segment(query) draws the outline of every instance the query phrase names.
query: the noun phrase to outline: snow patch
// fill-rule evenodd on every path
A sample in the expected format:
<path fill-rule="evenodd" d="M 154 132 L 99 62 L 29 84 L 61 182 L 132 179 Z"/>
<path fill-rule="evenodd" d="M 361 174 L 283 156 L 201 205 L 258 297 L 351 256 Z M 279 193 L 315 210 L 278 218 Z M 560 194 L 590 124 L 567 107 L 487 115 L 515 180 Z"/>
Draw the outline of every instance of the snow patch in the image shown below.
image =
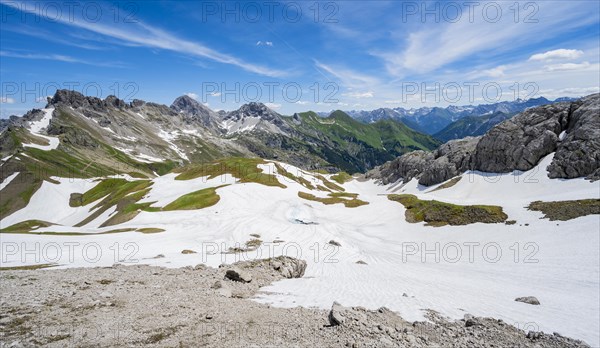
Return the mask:
<path fill-rule="evenodd" d="M 6 187 L 17 175 L 18 177 L 19 172 L 16 172 L 12 174 L 4 179 L 0 184 L 0 191 Z"/>
<path fill-rule="evenodd" d="M 54 108 L 50 108 L 46 109 L 42 109 L 44 115 L 41 120 L 37 121 L 30 122 L 30 132 L 36 136 L 43 138 L 48 141 L 49 145 L 40 145 L 32 143 L 30 144 L 23 144 L 24 147 L 30 147 L 39 149 L 47 151 L 52 150 L 57 148 L 59 144 L 59 139 L 56 137 L 51 137 L 41 134 L 41 131 L 47 128 L 53 115 Z"/>

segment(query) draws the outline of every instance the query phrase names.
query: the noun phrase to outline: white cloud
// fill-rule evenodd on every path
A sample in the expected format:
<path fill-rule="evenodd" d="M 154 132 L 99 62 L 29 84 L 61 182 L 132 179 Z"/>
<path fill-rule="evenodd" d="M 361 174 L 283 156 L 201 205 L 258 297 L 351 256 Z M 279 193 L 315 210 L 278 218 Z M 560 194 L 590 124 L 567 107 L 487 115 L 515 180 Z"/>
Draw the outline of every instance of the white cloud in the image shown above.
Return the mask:
<path fill-rule="evenodd" d="M 186 93 L 184 94 L 191 98 L 197 100 L 198 100 L 198 95 L 196 93 L 188 92 L 190 93 Z"/>
<path fill-rule="evenodd" d="M 583 55 L 583 51 L 579 50 L 571 49 L 557 49 L 541 53 L 535 54 L 530 57 L 529 60 L 536 61 L 548 61 L 560 59 L 570 60 L 579 58 Z"/>
<path fill-rule="evenodd" d="M 95 62 L 83 60 L 64 55 L 54 54 L 23 53 L 19 53 L 7 51 L 0 51 L 0 56 L 7 57 L 23 59 L 45 60 L 60 61 L 58 62 L 76 63 L 95 66 L 110 67 L 124 67 L 123 63 L 99 62 Z"/>
<path fill-rule="evenodd" d="M 269 41 L 258 41 L 256 44 L 256 46 L 266 46 L 273 47 L 273 42 Z"/>
<path fill-rule="evenodd" d="M 362 98 L 373 98 L 374 96 L 374 92 L 370 91 L 366 92 L 350 92 L 342 94 L 344 96 L 361 99 Z"/>
<path fill-rule="evenodd" d="M 587 62 L 577 63 L 568 63 L 560 64 L 548 65 L 544 66 L 545 70 L 550 72 L 559 71 L 567 71 L 580 70 L 584 70 L 590 67 L 590 63 L 586 61 Z"/>
<path fill-rule="evenodd" d="M 306 105 L 309 103 L 306 101 L 297 101 L 294 103 L 301 105 Z"/>
<path fill-rule="evenodd" d="M 497 78 L 497 77 L 501 77 L 505 76 L 505 72 L 506 68 L 505 66 L 498 66 L 498 67 L 486 70 L 485 70 L 481 73 L 486 76 Z"/>
<path fill-rule="evenodd" d="M 338 67 L 334 67 L 327 65 L 315 60 L 315 64 L 317 68 L 323 70 L 331 75 L 335 77 L 341 82 L 343 86 L 350 88 L 364 88 L 370 86 L 376 86 L 381 84 L 378 79 L 372 76 L 365 75 L 348 69 Z"/>
<path fill-rule="evenodd" d="M 210 96 L 214 97 L 218 97 L 221 96 L 221 92 L 213 92 L 209 94 L 211 95 Z"/>
<path fill-rule="evenodd" d="M 282 106 L 281 104 L 273 103 L 265 103 L 266 106 L 271 109 L 277 109 L 281 107 Z"/>
<path fill-rule="evenodd" d="M 119 40 L 121 45 L 135 45 L 150 48 L 167 50 L 202 58 L 206 58 L 221 63 L 237 66 L 247 71 L 266 76 L 277 77 L 286 75 L 288 73 L 282 71 L 276 70 L 246 62 L 238 58 L 212 49 L 199 43 L 191 41 L 178 37 L 163 30 L 146 24 L 139 20 L 135 23 L 127 23 L 127 26 L 119 26 L 114 23 L 109 23 L 103 24 L 99 22 L 95 23 L 78 17 L 63 16 L 55 19 L 51 14 L 46 13 L 42 7 L 36 6 L 32 7 L 23 2 L 1 0 L 2 4 L 15 8 L 21 11 L 32 13 L 43 18 L 48 18 L 52 21 L 68 25 L 77 27 Z"/>
<path fill-rule="evenodd" d="M 0 97 L 0 103 L 3 104 L 13 104 L 15 103 L 15 99 L 9 97 L 3 96 L 4 97 Z"/>
<path fill-rule="evenodd" d="M 551 89 L 545 89 L 539 91 L 539 95 L 542 95 L 548 98 L 553 99 L 560 97 L 581 97 L 600 92 L 600 87 L 596 86 L 597 87 L 577 87 L 573 88 Z"/>
<path fill-rule="evenodd" d="M 473 20 L 463 13 L 461 19 L 453 23 L 442 23 L 434 25 L 419 25 L 412 32 L 403 24 L 392 34 L 405 39 L 397 41 L 403 44 L 388 50 L 370 52 L 375 56 L 382 58 L 389 73 L 395 76 L 404 77 L 412 73 L 426 74 L 473 56 L 486 54 L 490 59 L 504 52 L 521 48 L 526 49 L 535 43 L 550 39 L 561 33 L 590 24 L 596 23 L 598 17 L 589 15 L 590 6 L 573 6 L 573 2 L 537 2 L 538 12 L 538 18 L 544 18 L 536 23 L 529 23 L 525 21 L 514 22 L 513 16 L 503 16 L 495 24 L 479 16 Z M 511 2 L 495 3 L 502 6 L 503 13 L 510 13 Z"/>

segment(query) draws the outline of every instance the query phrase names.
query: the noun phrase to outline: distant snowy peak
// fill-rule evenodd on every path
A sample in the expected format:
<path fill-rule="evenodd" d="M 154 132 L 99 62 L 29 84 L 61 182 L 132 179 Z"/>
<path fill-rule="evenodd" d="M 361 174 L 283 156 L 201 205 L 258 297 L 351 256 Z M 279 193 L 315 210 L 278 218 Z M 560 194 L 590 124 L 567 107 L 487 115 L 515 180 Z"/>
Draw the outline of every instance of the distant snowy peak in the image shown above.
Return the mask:
<path fill-rule="evenodd" d="M 402 122 L 414 129 L 429 134 L 435 134 L 452 123 L 468 116 L 480 116 L 489 115 L 500 112 L 506 114 L 512 114 L 524 111 L 529 108 L 549 104 L 553 102 L 543 97 L 526 99 L 519 99 L 489 104 L 473 105 L 464 105 L 460 106 L 452 105 L 444 108 L 440 107 L 426 107 L 405 109 L 401 107 L 393 108 L 381 108 L 370 111 L 358 110 L 354 110 L 347 113 L 354 118 L 365 123 L 372 123 L 386 119 L 394 119 Z M 572 101 L 577 99 L 569 98 L 560 98 L 555 101 Z"/>

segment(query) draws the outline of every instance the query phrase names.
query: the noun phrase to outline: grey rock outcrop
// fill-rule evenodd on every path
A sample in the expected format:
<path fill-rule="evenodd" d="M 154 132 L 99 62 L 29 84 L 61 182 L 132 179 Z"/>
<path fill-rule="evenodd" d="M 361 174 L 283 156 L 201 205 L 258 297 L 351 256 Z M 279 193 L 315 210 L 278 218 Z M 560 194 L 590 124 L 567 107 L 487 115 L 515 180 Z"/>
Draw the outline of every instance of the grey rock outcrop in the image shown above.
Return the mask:
<path fill-rule="evenodd" d="M 433 152 L 415 151 L 401 156 L 367 173 L 366 178 L 378 179 L 382 184 L 394 183 L 401 179 L 406 183 L 413 178 L 419 178 L 419 183 L 428 186 L 439 184 L 470 169 L 494 173 L 506 173 L 514 170 L 527 171 L 537 165 L 541 159 L 556 151 L 553 161 L 547 168 L 549 178 L 569 178 L 586 177 L 592 180 L 600 180 L 600 94 L 594 94 L 573 102 L 563 102 L 531 108 L 496 126 L 483 136 L 449 141 Z"/>
<path fill-rule="evenodd" d="M 450 141 L 440 146 L 434 153 L 434 159 L 425 169 L 419 179 L 419 184 L 429 186 L 443 182 L 463 173 L 471 168 L 472 156 L 480 138 L 476 137 L 469 137 L 462 139 Z"/>
<path fill-rule="evenodd" d="M 540 304 L 539 300 L 535 297 L 531 296 L 526 296 L 528 297 L 520 297 L 515 299 L 516 302 L 521 302 L 533 305 L 540 305 Z"/>
<path fill-rule="evenodd" d="M 218 125 L 219 115 L 218 114 L 189 96 L 184 95 L 175 99 L 170 108 L 179 113 L 184 115 L 184 120 L 189 123 L 194 123 L 194 121 L 198 121 L 205 127 L 211 130 L 215 131 L 219 129 Z"/>
<path fill-rule="evenodd" d="M 395 159 L 373 169 L 366 174 L 366 179 L 375 179 L 380 180 L 382 184 L 390 184 L 402 179 L 406 182 L 417 176 L 424 171 L 427 166 L 432 162 L 434 158 L 433 153 L 420 150 L 417 150 L 403 155 Z"/>
<path fill-rule="evenodd" d="M 282 274 L 286 278 L 301 278 L 304 274 L 307 266 L 306 261 L 289 257 L 282 256 L 272 259 L 270 262 L 271 267 L 275 270 Z"/>
<path fill-rule="evenodd" d="M 401 156 L 367 173 L 366 177 L 378 179 L 384 184 L 392 183 L 402 179 L 407 182 L 414 178 L 419 178 L 419 183 L 423 185 L 428 186 L 440 183 L 462 173 L 470 168 L 472 155 L 480 138 L 476 137 L 469 137 L 462 139 L 449 141 L 441 146 L 436 150 L 432 152 L 418 151 L 414 151 Z"/>
<path fill-rule="evenodd" d="M 499 173 L 509 172 L 515 170 L 527 171 L 534 167 L 545 156 L 556 151 L 559 136 L 562 130 L 566 129 L 571 103 L 558 103 L 529 109 L 498 125 L 485 134 L 477 145 L 476 153 L 473 160 L 475 169 L 486 172 Z"/>
<path fill-rule="evenodd" d="M 589 179 L 596 180 L 600 179 L 600 95 L 596 94 L 582 99 L 572 104 L 572 108 L 566 126 L 564 139 L 558 143 L 558 147 L 552 163 L 547 167 L 549 178 L 574 178 L 587 176 Z"/>

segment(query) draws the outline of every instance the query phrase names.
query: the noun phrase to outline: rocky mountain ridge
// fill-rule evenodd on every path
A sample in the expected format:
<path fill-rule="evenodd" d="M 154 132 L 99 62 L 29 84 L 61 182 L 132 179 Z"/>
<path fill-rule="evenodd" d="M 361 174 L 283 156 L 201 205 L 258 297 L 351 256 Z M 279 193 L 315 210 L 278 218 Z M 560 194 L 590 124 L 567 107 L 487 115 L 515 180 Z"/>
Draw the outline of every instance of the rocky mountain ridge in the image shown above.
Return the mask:
<path fill-rule="evenodd" d="M 188 163 L 200 163 L 228 156 L 257 157 L 282 160 L 306 169 L 324 168 L 333 171 L 363 172 L 412 149 L 433 149 L 440 144 L 433 139 L 410 129 L 392 124 L 365 125 L 346 117 L 337 116 L 316 121 L 307 115 L 282 116 L 261 103 L 248 103 L 231 112 L 215 112 L 188 96 L 180 96 L 169 106 L 137 100 L 127 103 L 113 96 L 103 99 L 85 96 L 77 92 L 59 89 L 49 101 L 44 110 L 52 110 L 49 124 L 43 128 L 44 134 L 60 138 L 60 143 L 57 150 L 81 154 L 82 150 L 93 151 L 106 146 L 127 156 L 136 162 L 147 163 L 171 161 L 180 165 Z M 42 110 L 33 110 L 22 117 L 12 117 L 0 126 L 0 153 L 3 158 L 16 154 L 29 140 L 16 138 L 11 135 L 25 132 L 45 114 Z M 93 157 L 111 157 L 105 154 L 96 153 Z"/>
<path fill-rule="evenodd" d="M 386 184 L 401 180 L 405 182 L 417 177 L 420 184 L 428 186 L 441 183 L 469 170 L 497 173 L 530 170 L 544 157 L 556 151 L 554 159 L 547 169 L 549 178 L 570 178 L 585 177 L 592 180 L 600 180 L 600 94 L 594 94 L 572 102 L 563 102 L 531 108 L 495 126 L 483 136 L 450 141 L 431 152 L 417 151 L 403 155 L 367 173 L 366 177 L 377 179 Z"/>

